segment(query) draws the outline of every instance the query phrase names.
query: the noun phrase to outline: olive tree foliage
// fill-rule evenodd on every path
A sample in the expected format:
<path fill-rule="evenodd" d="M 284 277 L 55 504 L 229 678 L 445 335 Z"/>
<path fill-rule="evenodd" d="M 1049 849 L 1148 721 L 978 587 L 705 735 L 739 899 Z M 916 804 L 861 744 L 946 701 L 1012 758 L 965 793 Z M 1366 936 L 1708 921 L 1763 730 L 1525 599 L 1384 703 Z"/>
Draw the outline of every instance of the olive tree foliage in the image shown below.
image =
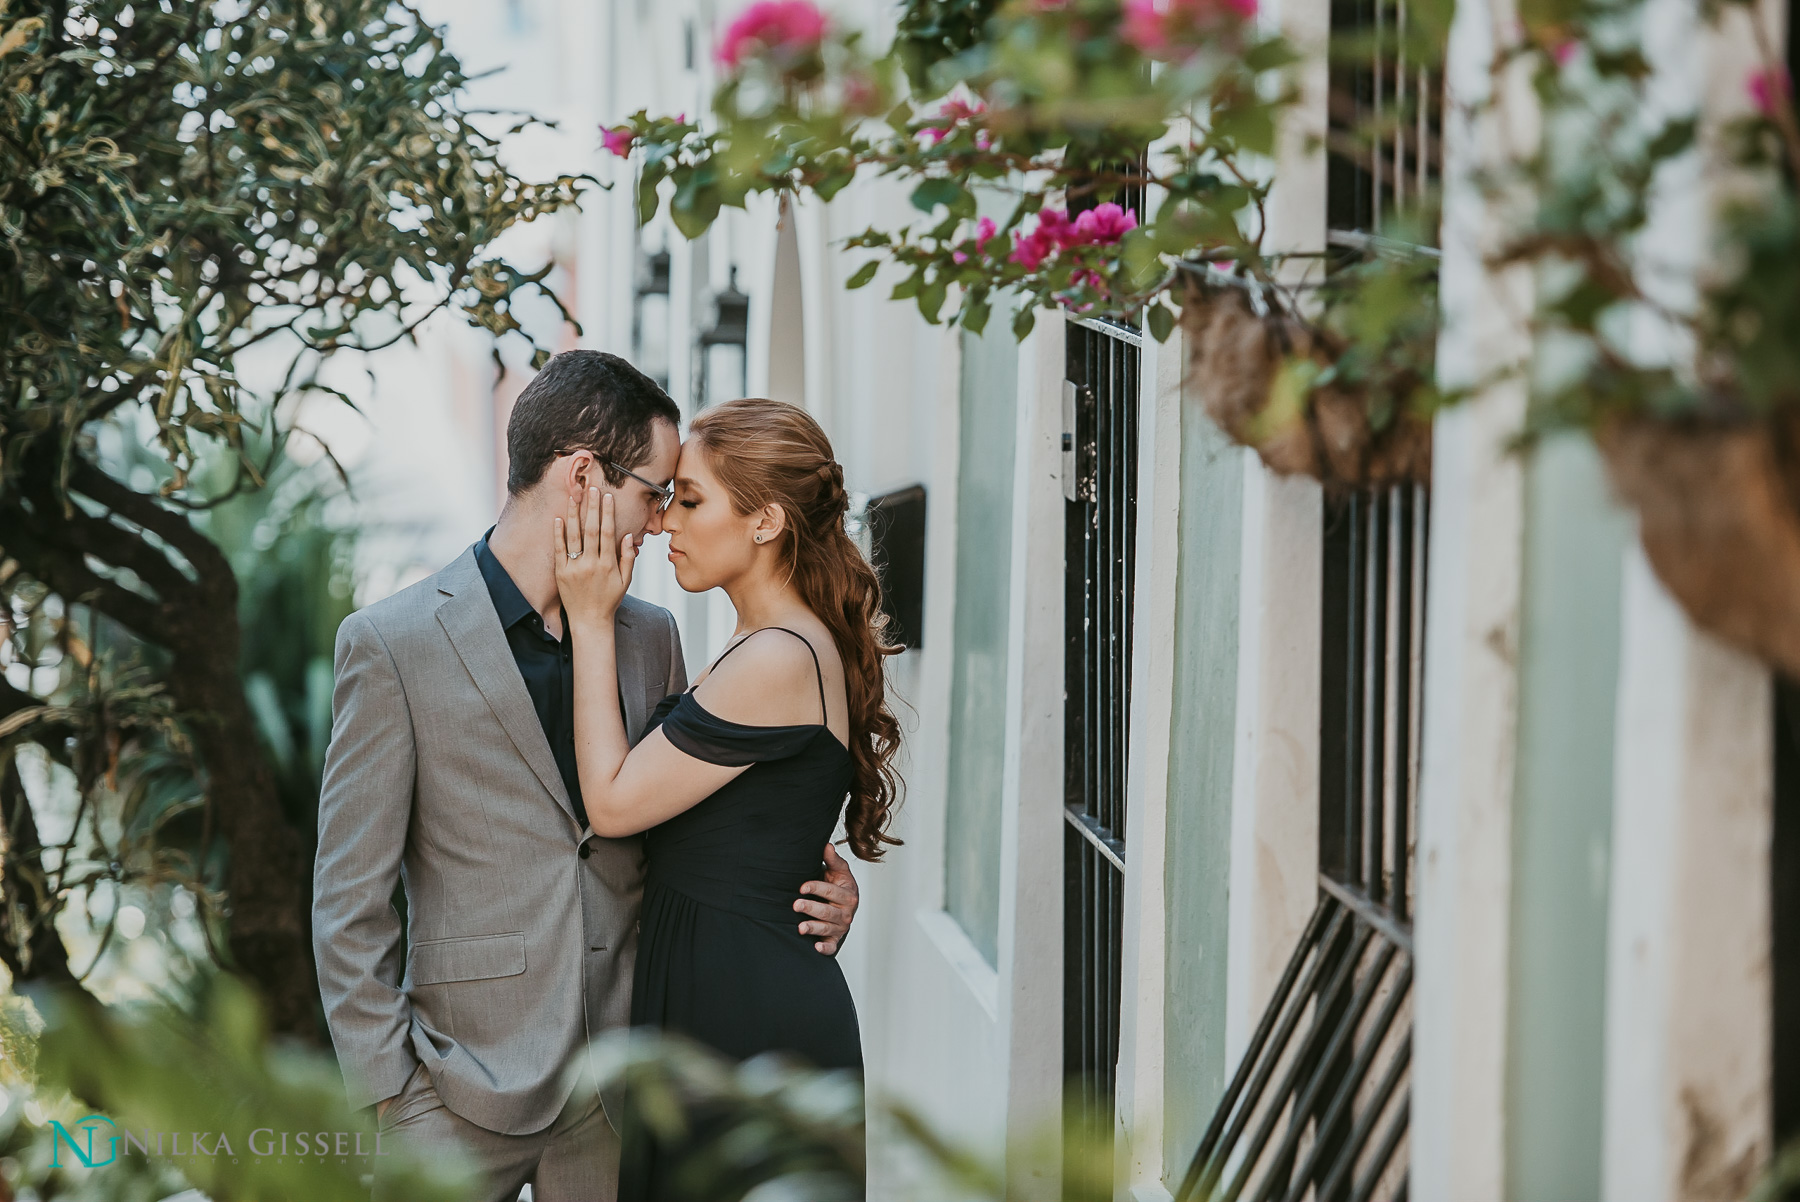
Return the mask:
<path fill-rule="evenodd" d="M 265 482 L 281 457 L 297 401 L 323 389 L 318 368 L 337 351 L 373 350 L 410 337 L 431 314 L 452 307 L 497 336 L 520 332 L 511 301 L 545 277 L 510 265 L 490 248 L 507 228 L 576 203 L 585 176 L 528 183 L 502 165 L 495 116 L 462 108 L 463 68 L 413 7 L 380 0 L 0 0 L 0 579 L 5 665 L 0 687 L 0 807 L 5 843 L 0 875 L 0 957 L 19 981 L 79 978 L 54 924 L 60 910 L 100 879 L 134 887 L 179 880 L 195 894 L 218 957 L 262 987 L 276 1031 L 311 1032 L 316 1006 L 308 924 L 311 814 L 285 809 L 241 679 L 240 580 L 206 528 L 205 510 Z M 48 847 L 45 805 L 62 798 Z M 224 455 L 234 471 L 194 470 Z"/>

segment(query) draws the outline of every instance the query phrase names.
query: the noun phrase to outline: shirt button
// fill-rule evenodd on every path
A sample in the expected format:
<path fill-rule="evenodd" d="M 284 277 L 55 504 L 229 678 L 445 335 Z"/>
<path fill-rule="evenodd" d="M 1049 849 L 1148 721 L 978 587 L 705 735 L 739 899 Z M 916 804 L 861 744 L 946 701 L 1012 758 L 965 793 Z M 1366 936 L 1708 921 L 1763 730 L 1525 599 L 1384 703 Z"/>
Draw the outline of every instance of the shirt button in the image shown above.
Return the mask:
<path fill-rule="evenodd" d="M 591 853 L 591 849 L 590 845 L 584 842 L 580 847 L 578 853 L 579 857 L 584 860 L 590 858 Z"/>

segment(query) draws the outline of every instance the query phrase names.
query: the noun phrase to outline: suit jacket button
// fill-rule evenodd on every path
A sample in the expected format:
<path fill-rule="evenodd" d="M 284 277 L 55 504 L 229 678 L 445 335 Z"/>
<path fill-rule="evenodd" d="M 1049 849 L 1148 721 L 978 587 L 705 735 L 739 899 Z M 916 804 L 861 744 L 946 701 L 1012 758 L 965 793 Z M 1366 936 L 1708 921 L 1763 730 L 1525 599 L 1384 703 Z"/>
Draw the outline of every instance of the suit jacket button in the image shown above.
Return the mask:
<path fill-rule="evenodd" d="M 580 845 L 578 853 L 580 858 L 587 859 L 591 856 L 591 846 L 585 842 Z"/>

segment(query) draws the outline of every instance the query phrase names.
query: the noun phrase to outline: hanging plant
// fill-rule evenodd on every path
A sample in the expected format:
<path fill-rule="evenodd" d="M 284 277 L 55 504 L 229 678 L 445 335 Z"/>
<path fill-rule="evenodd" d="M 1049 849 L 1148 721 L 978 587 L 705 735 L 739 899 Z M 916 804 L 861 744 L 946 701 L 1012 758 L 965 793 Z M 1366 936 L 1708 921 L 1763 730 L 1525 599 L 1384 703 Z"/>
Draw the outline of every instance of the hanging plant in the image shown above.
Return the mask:
<path fill-rule="evenodd" d="M 1429 377 L 1411 379 L 1388 389 L 1347 369 L 1350 347 L 1328 325 L 1302 320 L 1281 293 L 1228 277 L 1216 282 L 1202 277 L 1188 281 L 1181 319 L 1188 336 L 1187 381 L 1215 422 L 1234 441 L 1253 448 L 1276 473 L 1317 478 L 1333 494 L 1401 483 L 1428 483 L 1431 458 L 1430 416 L 1413 401 Z"/>
<path fill-rule="evenodd" d="M 1640 534 L 1647 558 L 1659 577 L 1696 624 L 1794 674 L 1800 676 L 1800 411 L 1767 420 L 1738 423 L 1621 419 L 1597 431 L 1615 491 L 1638 513 Z"/>

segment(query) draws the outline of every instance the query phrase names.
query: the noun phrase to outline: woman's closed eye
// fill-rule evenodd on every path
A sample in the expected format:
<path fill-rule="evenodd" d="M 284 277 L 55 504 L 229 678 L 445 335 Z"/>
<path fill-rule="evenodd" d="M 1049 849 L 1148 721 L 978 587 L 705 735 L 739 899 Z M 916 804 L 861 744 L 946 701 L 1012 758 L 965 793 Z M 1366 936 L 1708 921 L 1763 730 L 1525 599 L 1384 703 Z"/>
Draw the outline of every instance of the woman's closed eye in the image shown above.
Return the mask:
<path fill-rule="evenodd" d="M 683 508 L 691 510 L 697 508 L 699 502 L 694 500 L 681 500 L 677 502 Z"/>

